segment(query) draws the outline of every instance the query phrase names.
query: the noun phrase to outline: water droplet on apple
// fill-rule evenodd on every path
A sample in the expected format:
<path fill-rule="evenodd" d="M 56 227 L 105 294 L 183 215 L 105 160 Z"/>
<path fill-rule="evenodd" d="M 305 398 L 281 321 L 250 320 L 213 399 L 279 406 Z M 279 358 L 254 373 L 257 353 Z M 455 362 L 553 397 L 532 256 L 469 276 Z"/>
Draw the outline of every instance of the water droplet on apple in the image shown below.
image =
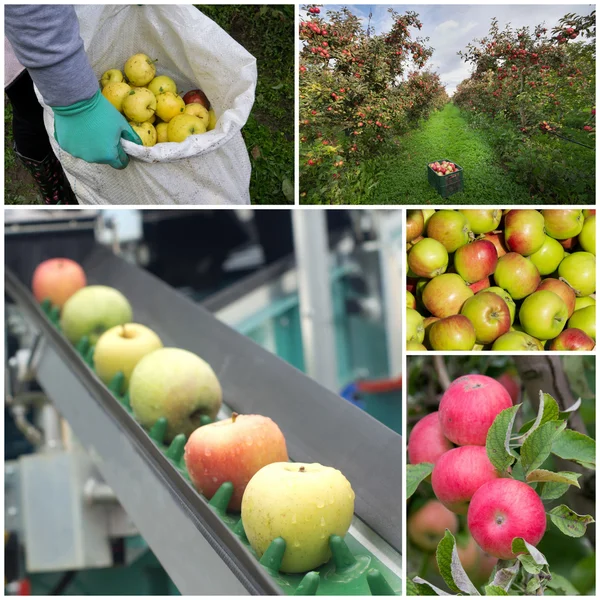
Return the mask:
<path fill-rule="evenodd" d="M 203 472 L 203 473 L 206 477 L 209 473 L 209 471 L 206 467 Z"/>
<path fill-rule="evenodd" d="M 319 499 L 316 504 L 317 508 L 323 508 L 325 505 L 326 504 L 322 501 L 324 500 Z"/>
<path fill-rule="evenodd" d="M 215 484 L 218 480 L 218 478 L 216 477 L 212 477 L 212 480 Z"/>
<path fill-rule="evenodd" d="M 296 540 L 295 542 L 294 540 L 293 547 L 298 548 L 300 548 L 301 545 L 299 541 Z"/>
<path fill-rule="evenodd" d="M 321 516 L 320 525 L 322 527 L 324 527 L 326 524 L 325 519 L 322 517 Z"/>

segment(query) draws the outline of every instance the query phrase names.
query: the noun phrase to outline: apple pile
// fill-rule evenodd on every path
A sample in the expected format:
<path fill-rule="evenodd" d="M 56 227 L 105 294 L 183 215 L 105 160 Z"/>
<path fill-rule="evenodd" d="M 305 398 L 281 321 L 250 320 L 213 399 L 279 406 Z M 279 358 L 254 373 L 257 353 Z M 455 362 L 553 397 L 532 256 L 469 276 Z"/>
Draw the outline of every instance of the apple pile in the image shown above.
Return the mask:
<path fill-rule="evenodd" d="M 231 483 L 234 490 L 227 509 L 241 514 L 244 530 L 251 546 L 260 558 L 275 538 L 284 538 L 286 547 L 280 570 L 289 573 L 304 573 L 319 567 L 331 558 L 330 538 L 334 535 L 345 537 L 354 515 L 354 493 L 349 482 L 339 470 L 318 464 L 289 463 L 285 438 L 276 423 L 266 416 L 232 414 L 231 418 L 215 421 L 222 404 L 222 387 L 212 367 L 196 354 L 180 348 L 165 348 L 159 336 L 146 326 L 132 322 L 133 314 L 128 300 L 116 289 L 100 285 L 88 285 L 84 271 L 75 261 L 57 258 L 40 263 L 33 274 L 32 292 L 40 303 L 48 301 L 60 309 L 60 327 L 69 341 L 76 345 L 85 335 L 93 347 L 93 366 L 98 377 L 108 386 L 120 372 L 123 377 L 122 393 L 127 392 L 134 418 L 148 430 L 161 418 L 168 420 L 164 440 L 169 443 L 182 434 L 187 438 L 183 459 L 193 484 L 200 493 L 210 500 L 224 483 Z"/>
<path fill-rule="evenodd" d="M 490 208 L 451 210 L 408 210 L 406 226 L 407 253 L 406 332 L 407 350 L 467 351 L 474 350 L 513 351 L 572 350 L 589 351 L 595 347 L 596 277 L 595 211 L 572 208 L 535 210 L 521 209 L 504 210 Z"/>
<path fill-rule="evenodd" d="M 454 163 L 446 161 L 442 161 L 442 163 L 436 162 L 429 164 L 430 168 L 439 176 L 450 174 L 458 171 L 459 170 Z"/>
<path fill-rule="evenodd" d="M 206 95 L 199 89 L 189 91 L 182 97 L 178 95 L 176 83 L 166 75 L 156 75 L 155 63 L 146 54 L 135 54 L 127 60 L 122 71 L 118 69 L 107 70 L 100 79 L 102 93 L 113 106 L 127 118 L 131 126 L 139 136 L 144 146 L 153 146 L 159 143 L 184 141 L 188 136 L 203 133 L 215 129 L 217 118 Z"/>
<path fill-rule="evenodd" d="M 421 419 L 412 430 L 408 442 L 409 463 L 429 462 L 434 465 L 431 475 L 431 484 L 436 498 L 450 514 L 442 511 L 441 507 L 429 508 L 450 531 L 458 529 L 454 515 L 467 515 L 468 528 L 474 540 L 482 551 L 494 557 L 507 560 L 515 557 L 512 548 L 512 540 L 518 536 L 535 546 L 541 541 L 546 529 L 546 516 L 543 504 L 537 493 L 526 483 L 499 474 L 488 458 L 485 445 L 488 431 L 498 414 L 514 405 L 508 391 L 497 381 L 484 375 L 465 375 L 454 380 L 440 399 L 438 410 Z M 427 552 L 444 536 L 443 529 L 421 526 L 415 516 L 411 538 Z M 409 518 L 409 536 L 411 531 Z"/>

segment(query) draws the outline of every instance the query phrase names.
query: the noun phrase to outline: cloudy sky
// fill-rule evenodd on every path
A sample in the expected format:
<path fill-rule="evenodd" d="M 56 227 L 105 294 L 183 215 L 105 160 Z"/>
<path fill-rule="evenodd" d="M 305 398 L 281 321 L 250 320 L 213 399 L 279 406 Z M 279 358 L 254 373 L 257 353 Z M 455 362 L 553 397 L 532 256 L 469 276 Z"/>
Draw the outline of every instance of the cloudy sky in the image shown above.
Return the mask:
<path fill-rule="evenodd" d="M 564 4 L 526 5 L 398 5 L 392 7 L 400 13 L 410 10 L 417 12 L 424 26 L 419 35 L 430 38 L 428 45 L 434 47 L 434 53 L 428 64 L 432 70 L 438 72 L 449 94 L 453 94 L 458 84 L 470 74 L 469 66 L 456 54 L 475 38 L 482 38 L 488 33 L 491 19 L 497 17 L 501 27 L 510 23 L 513 27 L 530 26 L 543 23 L 550 29 L 555 26 L 560 18 L 569 13 L 590 14 L 594 8 L 590 5 L 568 5 Z M 354 14 L 363 19 L 366 25 L 369 13 L 372 12 L 371 24 L 377 34 L 390 30 L 392 20 L 388 11 L 390 5 L 346 5 Z M 324 5 L 323 13 L 330 9 L 336 10 L 345 5 Z M 412 30 L 414 36 L 417 30 Z"/>

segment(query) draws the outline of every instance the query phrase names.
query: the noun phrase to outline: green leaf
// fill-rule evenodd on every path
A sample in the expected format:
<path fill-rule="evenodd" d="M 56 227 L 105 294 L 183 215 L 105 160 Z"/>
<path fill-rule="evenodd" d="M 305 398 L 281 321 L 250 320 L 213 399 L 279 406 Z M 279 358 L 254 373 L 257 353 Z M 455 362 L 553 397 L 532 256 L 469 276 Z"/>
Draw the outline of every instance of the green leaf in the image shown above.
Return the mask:
<path fill-rule="evenodd" d="M 439 596 L 448 596 L 452 595 L 442 590 L 429 582 L 425 580 L 420 577 L 414 577 L 413 582 L 418 585 L 416 586 L 420 593 L 420 588 L 423 586 L 428 586 L 432 590 Z M 426 595 L 428 594 L 422 593 L 417 594 L 420 595 Z M 408 595 L 412 595 L 409 592 Z M 408 588 L 407 591 L 408 593 Z"/>
<path fill-rule="evenodd" d="M 569 489 L 569 484 L 558 483 L 554 482 L 547 482 L 542 485 L 541 499 L 547 501 L 554 500 L 560 498 Z"/>
<path fill-rule="evenodd" d="M 462 592 L 471 595 L 480 595 L 477 589 L 471 581 L 465 571 L 459 559 L 456 544 L 456 540 L 450 531 L 446 530 L 444 537 L 438 545 L 436 552 L 436 558 L 439 570 L 444 580 L 450 589 L 455 592 Z"/>
<path fill-rule="evenodd" d="M 489 586 L 485 586 L 485 595 L 488 596 L 508 596 L 508 593 L 502 588 L 498 586 L 492 585 L 487 585 Z"/>
<path fill-rule="evenodd" d="M 552 453 L 561 458 L 575 462 L 587 468 L 595 469 L 596 461 L 596 457 L 595 441 L 588 436 L 572 430 L 567 429 L 555 438 L 552 445 Z"/>
<path fill-rule="evenodd" d="M 561 532 L 568 536 L 577 538 L 585 535 L 587 525 L 595 522 L 592 516 L 588 515 L 583 516 L 576 513 L 564 504 L 554 508 L 548 513 L 551 520 Z"/>
<path fill-rule="evenodd" d="M 539 427 L 526 439 L 521 448 L 521 463 L 526 474 L 536 469 L 544 463 L 552 451 L 554 439 L 566 428 L 566 422 L 560 421 L 550 421 Z"/>
<path fill-rule="evenodd" d="M 521 406 L 520 404 L 504 410 L 497 415 L 488 432 L 486 440 L 486 450 L 488 457 L 498 472 L 503 473 L 512 465 L 516 458 L 516 456 L 510 448 L 509 443 L 516 414 Z"/>
<path fill-rule="evenodd" d="M 517 559 L 528 573 L 535 575 L 541 572 L 548 564 L 544 555 L 534 546 L 530 544 L 522 538 L 515 538 L 512 542 L 512 549 L 513 553 L 518 554 Z"/>
<path fill-rule="evenodd" d="M 520 562 L 516 561 L 499 561 L 498 564 L 496 573 L 490 586 L 499 587 L 507 591 L 509 590 L 520 569 Z"/>
<path fill-rule="evenodd" d="M 582 399 L 580 397 L 574 404 L 567 408 L 563 411 L 560 412 L 560 418 L 563 419 L 567 419 L 570 415 L 573 411 L 574 412 L 579 409 L 582 403 Z"/>
<path fill-rule="evenodd" d="M 554 472 L 540 469 L 536 469 L 528 474 L 526 478 L 527 482 L 551 482 L 562 483 L 580 488 L 578 481 L 578 478 L 582 475 L 578 473 L 565 471 L 561 472 Z"/>
<path fill-rule="evenodd" d="M 538 413 L 535 420 L 529 422 L 522 426 L 521 431 L 524 434 L 521 439 L 522 443 L 540 426 L 548 422 L 555 420 L 559 420 L 559 407 L 555 399 L 551 396 L 540 391 L 540 400 L 538 408 Z"/>
<path fill-rule="evenodd" d="M 528 583 L 527 582 L 526 591 L 527 595 L 534 595 L 537 590 L 541 587 L 541 583 L 539 577 L 535 576 L 530 579 Z"/>
<path fill-rule="evenodd" d="M 431 463 L 421 463 L 414 465 L 407 465 L 406 474 L 406 489 L 407 499 L 412 496 L 421 482 L 431 474 L 434 465 Z"/>
<path fill-rule="evenodd" d="M 558 591 L 570 596 L 579 595 L 579 592 L 575 586 L 567 579 L 561 575 L 551 572 L 551 578 L 546 584 L 547 588 Z"/>

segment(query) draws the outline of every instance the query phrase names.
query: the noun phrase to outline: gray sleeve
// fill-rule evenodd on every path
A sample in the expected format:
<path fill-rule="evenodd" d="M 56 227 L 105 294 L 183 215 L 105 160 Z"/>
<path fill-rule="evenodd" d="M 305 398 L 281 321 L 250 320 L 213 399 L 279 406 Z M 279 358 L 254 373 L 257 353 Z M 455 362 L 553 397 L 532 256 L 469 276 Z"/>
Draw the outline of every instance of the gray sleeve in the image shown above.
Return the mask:
<path fill-rule="evenodd" d="M 48 106 L 69 106 L 79 101 L 91 98 L 99 88 L 98 80 L 89 63 L 79 31 L 79 25 L 74 8 L 70 5 L 45 5 L 5 5 L 5 33 L 12 45 L 19 62 L 26 67 Z"/>

